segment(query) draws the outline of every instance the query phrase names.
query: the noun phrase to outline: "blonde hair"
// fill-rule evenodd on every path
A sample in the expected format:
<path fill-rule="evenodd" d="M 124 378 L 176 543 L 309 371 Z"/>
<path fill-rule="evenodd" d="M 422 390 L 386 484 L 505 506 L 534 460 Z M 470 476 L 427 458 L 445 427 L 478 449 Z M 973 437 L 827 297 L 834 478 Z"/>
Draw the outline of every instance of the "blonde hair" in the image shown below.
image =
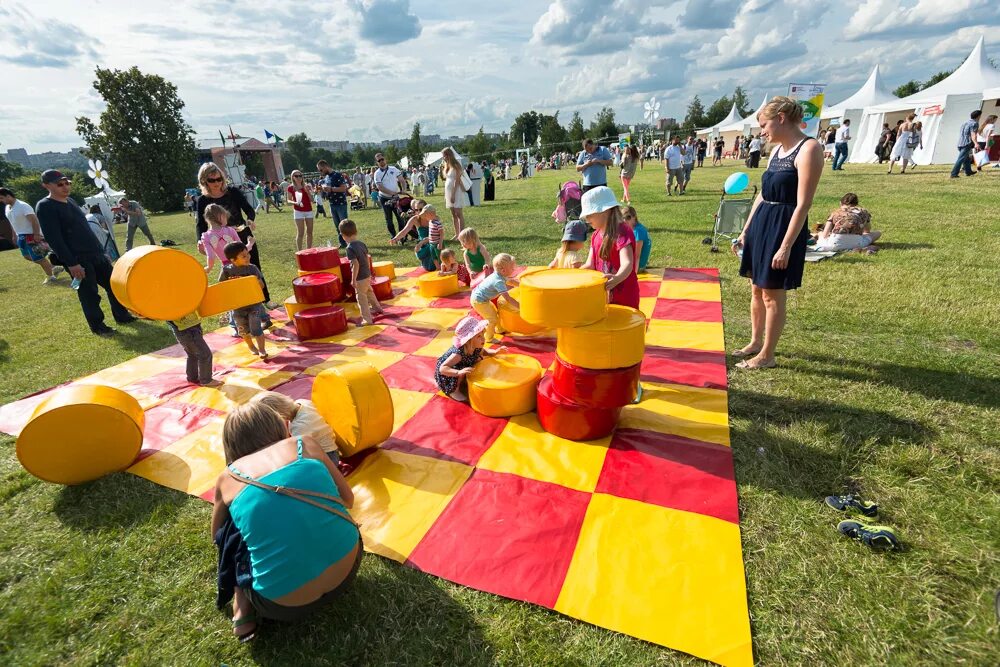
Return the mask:
<path fill-rule="evenodd" d="M 481 242 L 475 229 L 470 227 L 464 229 L 459 233 L 458 238 L 459 241 L 463 246 L 467 243 L 478 248 Z"/>
<path fill-rule="evenodd" d="M 220 205 L 212 203 L 205 208 L 204 215 L 205 219 L 211 222 L 224 221 L 228 221 L 230 215 L 227 209 Z"/>
<path fill-rule="evenodd" d="M 291 420 L 295 415 L 299 407 L 295 401 L 286 395 L 277 392 L 265 391 L 257 394 L 252 397 L 249 402 L 264 405 L 272 409 L 282 417 L 287 420 Z"/>
<path fill-rule="evenodd" d="M 207 179 L 210 174 L 217 173 L 223 177 L 223 186 L 226 186 L 226 176 L 218 165 L 212 162 L 206 162 L 199 169 L 197 178 L 199 183 L 202 194 L 208 194 Z"/>
<path fill-rule="evenodd" d="M 462 170 L 461 163 L 457 158 L 453 148 L 447 147 L 442 150 L 442 157 L 444 161 L 450 169 L 456 169 L 460 171 Z"/>
<path fill-rule="evenodd" d="M 260 403 L 247 403 L 238 406 L 227 415 L 223 427 L 223 448 L 227 464 L 261 450 L 289 436 L 288 427 L 284 419 L 273 409 Z"/>
<path fill-rule="evenodd" d="M 453 250 L 449 248 L 445 248 L 441 250 L 440 255 L 441 260 L 452 259 L 452 261 L 455 257 L 455 254 Z"/>
<path fill-rule="evenodd" d="M 786 122 L 790 123 L 796 126 L 803 120 L 803 109 L 796 101 L 786 96 L 776 96 L 769 101 L 758 113 L 758 117 L 762 117 L 766 119 L 774 119 L 780 114 L 784 114 Z"/>
<path fill-rule="evenodd" d="M 495 271 L 500 272 L 503 267 L 516 267 L 516 261 L 514 257 L 507 253 L 500 253 L 493 258 L 492 263 Z"/>

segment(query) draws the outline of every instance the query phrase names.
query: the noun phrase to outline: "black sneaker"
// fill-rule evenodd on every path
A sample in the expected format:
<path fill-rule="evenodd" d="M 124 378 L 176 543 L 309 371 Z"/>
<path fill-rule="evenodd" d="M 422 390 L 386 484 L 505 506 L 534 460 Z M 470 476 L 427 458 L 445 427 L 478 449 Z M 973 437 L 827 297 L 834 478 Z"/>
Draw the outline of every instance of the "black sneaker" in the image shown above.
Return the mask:
<path fill-rule="evenodd" d="M 878 549 L 899 549 L 899 542 L 892 529 L 886 526 L 868 525 L 856 520 L 845 520 L 838 523 L 838 530 L 846 536 L 857 540 L 870 547 Z"/>
<path fill-rule="evenodd" d="M 849 513 L 856 512 L 868 517 L 875 517 L 878 513 L 878 507 L 876 503 L 865 501 L 859 496 L 853 494 L 849 494 L 844 496 L 828 496 L 825 500 L 826 505 L 836 510 Z"/>
<path fill-rule="evenodd" d="M 115 321 L 119 324 L 130 324 L 137 321 L 139 319 L 131 316 L 126 319 L 118 319 Z"/>
<path fill-rule="evenodd" d="M 97 329 L 93 329 L 92 332 L 96 335 L 104 337 L 108 337 L 113 336 L 117 334 L 116 330 L 106 326 Z"/>

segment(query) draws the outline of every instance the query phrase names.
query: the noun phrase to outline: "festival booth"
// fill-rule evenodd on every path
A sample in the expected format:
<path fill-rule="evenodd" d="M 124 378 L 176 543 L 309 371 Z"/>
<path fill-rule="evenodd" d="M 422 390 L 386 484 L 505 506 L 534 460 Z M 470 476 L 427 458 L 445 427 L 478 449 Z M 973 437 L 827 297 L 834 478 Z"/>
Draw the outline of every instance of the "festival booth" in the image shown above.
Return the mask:
<path fill-rule="evenodd" d="M 856 131 L 855 149 L 851 153 L 849 161 L 855 163 L 869 163 L 877 161 L 875 153 L 884 123 L 894 126 L 898 120 L 904 119 L 913 112 L 923 124 L 923 147 L 914 151 L 914 162 L 918 164 L 952 164 L 956 157 L 956 138 L 961 125 L 968 119 L 971 112 L 984 107 L 984 101 L 993 99 L 994 89 L 1000 87 L 1000 72 L 989 63 L 984 46 L 984 38 L 980 37 L 969 56 L 958 69 L 941 82 L 910 96 L 866 108 Z"/>
<path fill-rule="evenodd" d="M 891 103 L 899 99 L 886 88 L 880 73 L 880 66 L 876 65 L 866 81 L 855 93 L 839 103 L 822 109 L 818 136 L 822 137 L 824 132 L 831 126 L 841 126 L 845 120 L 850 120 L 853 127 L 851 138 L 848 142 L 848 149 L 851 150 L 860 134 L 859 124 L 866 108 L 882 104 Z"/>
<path fill-rule="evenodd" d="M 720 129 L 725 126 L 729 126 L 738 123 L 743 122 L 734 103 L 728 115 L 721 121 L 714 126 L 696 131 L 696 135 L 700 138 L 704 138 L 707 142 L 710 139 L 714 140 L 720 133 Z M 735 135 L 729 140 L 731 141 Z"/>
<path fill-rule="evenodd" d="M 759 131 L 760 125 L 757 119 L 757 115 L 769 101 L 769 97 L 765 94 L 759 107 L 749 115 L 743 118 L 727 124 L 723 125 L 718 128 L 718 136 L 721 136 L 724 141 L 727 148 L 732 146 L 737 136 L 748 136 L 752 134 L 755 129 Z"/>
<path fill-rule="evenodd" d="M 103 215 L 110 225 L 114 222 L 114 217 L 112 207 L 116 205 L 121 198 L 126 196 L 126 192 L 109 190 L 104 193 L 99 193 L 85 198 L 85 204 L 88 209 L 94 205 L 98 205 Z"/>

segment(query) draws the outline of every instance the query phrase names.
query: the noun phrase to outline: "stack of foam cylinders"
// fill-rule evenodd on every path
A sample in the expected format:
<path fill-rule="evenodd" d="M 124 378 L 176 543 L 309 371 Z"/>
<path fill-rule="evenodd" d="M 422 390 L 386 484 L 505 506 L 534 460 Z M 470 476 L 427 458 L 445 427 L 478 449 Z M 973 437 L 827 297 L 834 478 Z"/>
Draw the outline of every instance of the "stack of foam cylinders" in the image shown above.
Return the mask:
<path fill-rule="evenodd" d="M 294 295 L 285 301 L 286 312 L 295 325 L 298 338 L 304 340 L 323 338 L 343 333 L 347 328 L 347 318 L 343 307 L 334 305 L 344 295 L 341 271 L 341 260 L 337 248 L 312 248 L 295 253 L 300 275 L 292 283 Z"/>
<path fill-rule="evenodd" d="M 638 394 L 641 361 L 644 353 L 645 318 L 639 310 L 607 303 L 604 275 L 598 272 L 569 269 L 552 269 L 523 277 L 520 288 L 521 318 L 530 323 L 557 330 L 557 356 L 550 372 L 538 384 L 537 407 L 539 421 L 545 430 L 560 437 L 577 441 L 598 439 L 610 435 L 617 424 L 622 408 L 635 400 Z"/>

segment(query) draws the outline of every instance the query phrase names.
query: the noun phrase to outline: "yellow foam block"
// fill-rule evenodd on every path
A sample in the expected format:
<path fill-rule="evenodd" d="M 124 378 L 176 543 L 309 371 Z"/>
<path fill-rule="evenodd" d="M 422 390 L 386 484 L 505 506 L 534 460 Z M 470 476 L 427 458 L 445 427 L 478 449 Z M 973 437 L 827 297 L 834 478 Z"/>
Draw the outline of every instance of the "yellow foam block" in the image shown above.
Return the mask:
<path fill-rule="evenodd" d="M 381 443 L 392 434 L 394 413 L 393 401 L 386 383 L 374 366 L 363 362 L 354 362 L 327 369 L 317 375 L 312 388 L 312 399 L 319 413 L 333 429 L 340 451 L 347 456 Z"/>
<path fill-rule="evenodd" d="M 489 417 L 507 417 L 523 414 L 534 410 L 536 406 L 537 386 L 542 374 L 541 364 L 533 357 L 517 354 L 502 354 L 492 357 L 487 357 L 475 365 L 472 372 L 467 378 L 467 385 L 470 404 L 475 411 Z"/>
<path fill-rule="evenodd" d="M 80 484 L 126 468 L 133 462 L 142 445 L 144 418 L 143 410 L 136 399 L 120 389 L 96 385 L 76 385 L 59 389 L 35 408 L 31 418 L 16 440 L 16 454 L 23 467 L 31 474 L 45 481 L 63 484 Z"/>
<path fill-rule="evenodd" d="M 380 450 L 368 456 L 348 478 L 354 492 L 355 500 L 351 514 L 360 524 L 366 550 L 400 562 L 405 561 L 450 502 L 474 469 L 464 464 L 389 450 Z"/>
<path fill-rule="evenodd" d="M 336 267 L 312 271 L 297 269 L 297 276 L 300 277 L 312 274 L 319 273 L 331 273 L 335 275 L 339 275 L 339 269 Z"/>
<path fill-rule="evenodd" d="M 156 454 L 145 458 L 130 467 L 129 472 L 164 486 L 198 496 L 213 488 L 219 474 L 224 470 L 226 465 L 222 439 L 224 416 L 220 416 L 204 426 L 181 438 Z"/>
<path fill-rule="evenodd" d="M 739 525 L 720 519 L 599 493 L 591 497 L 575 551 L 554 609 L 572 617 L 691 654 L 719 664 L 734 667 L 751 667 L 753 660 Z"/>
<path fill-rule="evenodd" d="M 560 328 L 557 332 L 557 352 L 564 361 L 583 368 L 594 369 L 609 369 L 630 367 L 641 362 L 644 354 L 646 319 L 642 312 L 626 306 L 608 305 L 607 316 L 594 324 L 572 328 Z"/>
<path fill-rule="evenodd" d="M 448 296 L 459 291 L 458 279 L 456 274 L 441 275 L 437 272 L 431 272 L 421 275 L 418 279 L 418 291 L 421 297 L 430 298 Z"/>
<path fill-rule="evenodd" d="M 528 323 L 521 315 L 519 309 L 514 307 L 506 298 L 506 295 L 502 295 L 498 301 L 498 312 L 500 325 L 505 331 L 515 333 L 530 335 L 542 332 L 546 330 L 544 326 Z M 509 291 L 510 295 L 516 300 L 520 301 L 520 288 L 515 287 Z"/>
<path fill-rule="evenodd" d="M 646 339 L 647 344 L 663 347 L 719 352 L 724 351 L 724 341 L 723 324 L 719 322 L 704 322 L 654 319 L 650 321 Z"/>
<path fill-rule="evenodd" d="M 332 306 L 332 302 L 325 302 L 318 304 L 299 304 L 294 296 L 291 296 L 284 300 L 283 304 L 290 321 L 294 321 L 294 315 L 298 312 L 308 309 L 321 307 Z"/>
<path fill-rule="evenodd" d="M 127 308 L 147 318 L 157 320 L 175 320 L 196 311 L 204 296 L 209 283 L 204 269 L 196 258 L 178 250 L 150 245 L 145 245 L 128 251 L 116 261 L 111 277 L 111 288 L 117 299 Z"/>
<path fill-rule="evenodd" d="M 380 277 L 387 277 L 394 280 L 396 277 L 394 262 L 390 261 L 380 261 L 372 263 L 373 275 Z"/>
<path fill-rule="evenodd" d="M 245 276 L 210 285 L 206 290 L 203 298 L 197 309 L 201 317 L 212 317 L 225 312 L 263 302 L 264 297 L 260 282 L 256 276 Z"/>
<path fill-rule="evenodd" d="M 596 271 L 573 269 L 548 269 L 521 276 L 519 294 L 521 306 L 520 316 L 529 323 L 549 328 L 573 327 L 591 324 L 604 318 L 607 304 L 607 296 L 604 275 Z"/>
<path fill-rule="evenodd" d="M 716 281 L 707 281 L 703 282 L 687 281 L 665 280 L 661 285 L 659 292 L 659 298 L 707 301 L 721 301 L 721 292 L 720 283 Z"/>
<path fill-rule="evenodd" d="M 622 411 L 619 426 L 623 428 L 633 428 L 678 435 L 696 440 L 730 446 L 727 393 L 723 390 L 644 382 L 641 403 L 627 406 Z"/>
<path fill-rule="evenodd" d="M 569 441 L 548 433 L 543 429 L 534 413 L 512 417 L 500 435 L 478 461 L 477 468 L 513 474 L 540 481 L 558 484 L 573 489 L 589 493 L 595 490 L 603 466 L 611 436 L 597 440 L 584 442 Z"/>

